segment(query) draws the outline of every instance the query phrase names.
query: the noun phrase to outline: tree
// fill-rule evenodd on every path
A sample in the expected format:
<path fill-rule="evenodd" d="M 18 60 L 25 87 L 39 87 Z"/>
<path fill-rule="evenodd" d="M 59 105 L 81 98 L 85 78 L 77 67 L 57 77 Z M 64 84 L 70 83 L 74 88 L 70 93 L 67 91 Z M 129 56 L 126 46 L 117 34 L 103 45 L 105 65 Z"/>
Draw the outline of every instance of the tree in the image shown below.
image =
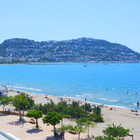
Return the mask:
<path fill-rule="evenodd" d="M 78 139 L 80 140 L 80 135 L 82 131 L 83 133 L 86 129 L 87 122 L 87 118 L 85 117 L 81 118 L 80 118 L 76 120 L 77 126 L 76 124 L 75 129 L 78 133 Z"/>
<path fill-rule="evenodd" d="M 96 108 L 96 106 L 93 108 L 93 112 L 96 114 L 100 115 L 101 113 L 101 109 L 98 105 Z"/>
<path fill-rule="evenodd" d="M 96 140 L 123 140 L 121 139 L 115 138 L 111 136 L 98 136 L 93 138 Z"/>
<path fill-rule="evenodd" d="M 57 135 L 56 128 L 55 126 L 57 126 L 55 125 L 60 123 L 60 120 L 62 120 L 62 115 L 58 114 L 60 113 L 54 112 L 49 112 L 43 119 L 44 124 L 45 123 L 48 123 L 52 125 L 53 125 L 54 129 L 54 136 L 56 136 Z"/>
<path fill-rule="evenodd" d="M 34 100 L 28 96 L 27 97 L 27 101 L 30 103 L 27 105 L 27 109 L 32 109 L 32 108 L 34 105 Z"/>
<path fill-rule="evenodd" d="M 71 106 L 75 107 L 79 107 L 79 103 L 75 101 L 73 101 L 71 105 Z"/>
<path fill-rule="evenodd" d="M 71 105 L 68 109 L 68 111 L 67 111 L 69 116 L 71 116 L 73 118 L 78 118 L 87 116 L 88 113 L 83 109 L 79 106 L 75 106 Z"/>
<path fill-rule="evenodd" d="M 42 112 L 43 114 L 47 114 L 49 112 L 55 112 L 56 110 L 56 106 L 52 100 L 51 99 L 51 103 L 48 103 L 43 105 L 40 103 L 41 104 L 37 104 L 33 107 L 37 110 L 43 111 Z"/>
<path fill-rule="evenodd" d="M 33 99 L 32 99 L 25 94 L 26 93 L 22 93 L 18 95 L 17 95 L 14 97 L 12 103 L 14 107 L 15 105 L 16 110 L 19 111 L 19 121 L 23 120 L 22 119 L 22 114 L 24 117 L 24 111 L 31 108 L 31 105 L 32 107 L 34 103 Z M 22 110 L 23 114 L 21 112 Z"/>
<path fill-rule="evenodd" d="M 12 100 L 12 97 L 0 97 L 0 105 L 3 105 L 3 110 L 4 112 L 4 107 L 9 104 Z"/>
<path fill-rule="evenodd" d="M 111 126 L 109 126 L 104 130 L 103 131 L 104 134 L 109 137 L 110 136 L 117 138 L 120 138 L 118 139 L 123 138 L 127 136 L 128 136 L 128 135 L 130 131 L 129 129 L 126 129 L 121 126 L 122 125 L 116 126 L 114 124 Z"/>
<path fill-rule="evenodd" d="M 88 136 L 87 134 L 88 138 L 90 137 L 89 134 L 89 129 L 90 127 L 94 127 L 95 126 L 94 122 L 93 124 L 89 117 L 85 118 L 81 118 L 76 121 L 77 123 L 78 124 L 82 126 L 85 126 L 87 128 Z"/>
<path fill-rule="evenodd" d="M 63 132 L 69 130 L 69 126 L 66 126 L 64 125 L 59 128 L 58 129 L 59 132 Z"/>
<path fill-rule="evenodd" d="M 80 134 L 83 132 L 85 132 L 86 128 L 85 128 L 81 125 L 76 124 L 78 125 L 75 126 L 69 125 L 67 129 L 72 132 L 74 132 L 78 133 L 78 140 L 80 140 Z"/>
<path fill-rule="evenodd" d="M 58 112 L 62 114 L 67 114 L 68 108 L 67 102 L 65 101 L 61 101 L 61 103 L 60 101 L 56 107 L 57 108 L 57 112 Z"/>
<path fill-rule="evenodd" d="M 103 122 L 103 118 L 101 114 L 91 113 L 93 114 L 89 114 L 89 117 L 91 121 L 96 122 Z"/>
<path fill-rule="evenodd" d="M 93 111 L 92 110 L 91 105 L 89 103 L 86 103 L 80 107 L 89 112 Z"/>
<path fill-rule="evenodd" d="M 38 121 L 38 119 L 42 117 L 42 111 L 40 111 L 33 109 L 35 110 L 29 110 L 27 113 L 27 117 L 33 117 L 36 121 L 36 129 L 39 128 Z"/>
<path fill-rule="evenodd" d="M 65 131 L 68 131 L 69 130 L 69 126 L 63 126 L 65 125 L 61 126 L 61 127 L 57 129 L 60 133 L 60 134 L 62 137 L 62 139 L 66 139 L 64 137 Z"/>

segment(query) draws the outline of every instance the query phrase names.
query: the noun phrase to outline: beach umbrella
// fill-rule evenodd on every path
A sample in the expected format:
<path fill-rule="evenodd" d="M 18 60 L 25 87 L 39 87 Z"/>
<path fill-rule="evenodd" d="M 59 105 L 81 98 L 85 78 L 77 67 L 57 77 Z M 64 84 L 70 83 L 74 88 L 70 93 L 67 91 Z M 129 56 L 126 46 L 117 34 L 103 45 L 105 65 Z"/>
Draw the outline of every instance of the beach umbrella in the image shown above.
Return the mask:
<path fill-rule="evenodd" d="M 111 111 L 113 108 L 112 106 L 108 106 L 108 107 Z"/>
<path fill-rule="evenodd" d="M 49 97 L 46 93 L 45 98 L 50 98 L 50 95 Z"/>

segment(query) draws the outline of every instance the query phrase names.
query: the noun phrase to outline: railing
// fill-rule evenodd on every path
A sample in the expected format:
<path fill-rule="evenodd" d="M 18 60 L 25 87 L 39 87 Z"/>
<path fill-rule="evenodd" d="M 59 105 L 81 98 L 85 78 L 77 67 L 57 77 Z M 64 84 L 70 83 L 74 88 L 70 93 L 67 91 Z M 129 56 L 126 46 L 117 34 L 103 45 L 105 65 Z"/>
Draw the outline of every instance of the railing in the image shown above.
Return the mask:
<path fill-rule="evenodd" d="M 15 115 L 21 115 L 17 112 L 5 111 L 0 111 L 0 113 L 4 114 Z M 22 116 L 26 116 L 26 113 L 25 115 L 21 114 Z"/>
<path fill-rule="evenodd" d="M 1 130 L 0 129 L 0 134 L 9 140 L 21 140 L 19 139 L 14 136 L 12 136 L 12 135 Z"/>

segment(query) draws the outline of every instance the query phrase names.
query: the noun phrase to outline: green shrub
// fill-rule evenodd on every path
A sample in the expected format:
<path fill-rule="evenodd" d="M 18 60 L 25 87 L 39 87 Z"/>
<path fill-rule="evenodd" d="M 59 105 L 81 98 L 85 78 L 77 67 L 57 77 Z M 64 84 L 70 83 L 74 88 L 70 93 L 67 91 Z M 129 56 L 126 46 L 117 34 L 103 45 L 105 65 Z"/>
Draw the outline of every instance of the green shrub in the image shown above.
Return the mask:
<path fill-rule="evenodd" d="M 111 136 L 105 137 L 107 136 L 97 136 L 99 137 L 94 137 L 95 140 L 124 140 L 120 138 L 115 138 Z"/>
<path fill-rule="evenodd" d="M 89 115 L 91 121 L 96 122 L 103 122 L 103 117 L 99 114 L 98 114 L 93 113 Z"/>
<path fill-rule="evenodd" d="M 107 126 L 109 127 L 104 130 L 103 129 L 103 133 L 107 136 L 112 136 L 113 137 L 120 138 L 128 136 L 128 135 L 130 131 L 129 129 L 126 129 L 121 126 L 122 125 L 116 126 L 114 124 L 111 126 Z"/>
<path fill-rule="evenodd" d="M 82 108 L 88 112 L 91 112 L 92 110 L 91 105 L 89 103 L 86 103 L 80 107 Z"/>
<path fill-rule="evenodd" d="M 101 108 L 98 106 L 93 108 L 93 113 L 97 114 L 101 114 Z"/>

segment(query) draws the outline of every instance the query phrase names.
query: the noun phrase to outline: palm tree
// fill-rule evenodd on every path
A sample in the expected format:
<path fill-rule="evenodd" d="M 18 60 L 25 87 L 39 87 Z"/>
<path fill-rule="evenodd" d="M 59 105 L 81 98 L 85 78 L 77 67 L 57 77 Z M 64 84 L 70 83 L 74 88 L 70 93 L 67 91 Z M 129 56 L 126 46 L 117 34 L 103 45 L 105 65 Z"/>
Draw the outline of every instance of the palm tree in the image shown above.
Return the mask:
<path fill-rule="evenodd" d="M 90 127 L 94 127 L 96 125 L 93 123 L 92 122 L 89 118 L 81 118 L 76 120 L 77 124 L 81 126 L 85 126 L 87 129 L 88 135 L 88 139 L 90 137 L 89 134 L 89 129 Z"/>
<path fill-rule="evenodd" d="M 90 127 L 94 127 L 95 125 L 96 124 L 92 123 L 92 120 L 91 122 L 88 118 L 85 122 L 85 126 L 87 127 L 88 136 L 87 134 L 88 138 L 90 137 L 89 133 L 89 129 Z"/>
<path fill-rule="evenodd" d="M 85 128 L 82 126 L 77 124 L 76 126 L 69 125 L 67 130 L 69 130 L 69 131 L 78 133 L 78 140 L 80 140 L 80 135 L 83 131 L 83 134 L 85 132 Z"/>

